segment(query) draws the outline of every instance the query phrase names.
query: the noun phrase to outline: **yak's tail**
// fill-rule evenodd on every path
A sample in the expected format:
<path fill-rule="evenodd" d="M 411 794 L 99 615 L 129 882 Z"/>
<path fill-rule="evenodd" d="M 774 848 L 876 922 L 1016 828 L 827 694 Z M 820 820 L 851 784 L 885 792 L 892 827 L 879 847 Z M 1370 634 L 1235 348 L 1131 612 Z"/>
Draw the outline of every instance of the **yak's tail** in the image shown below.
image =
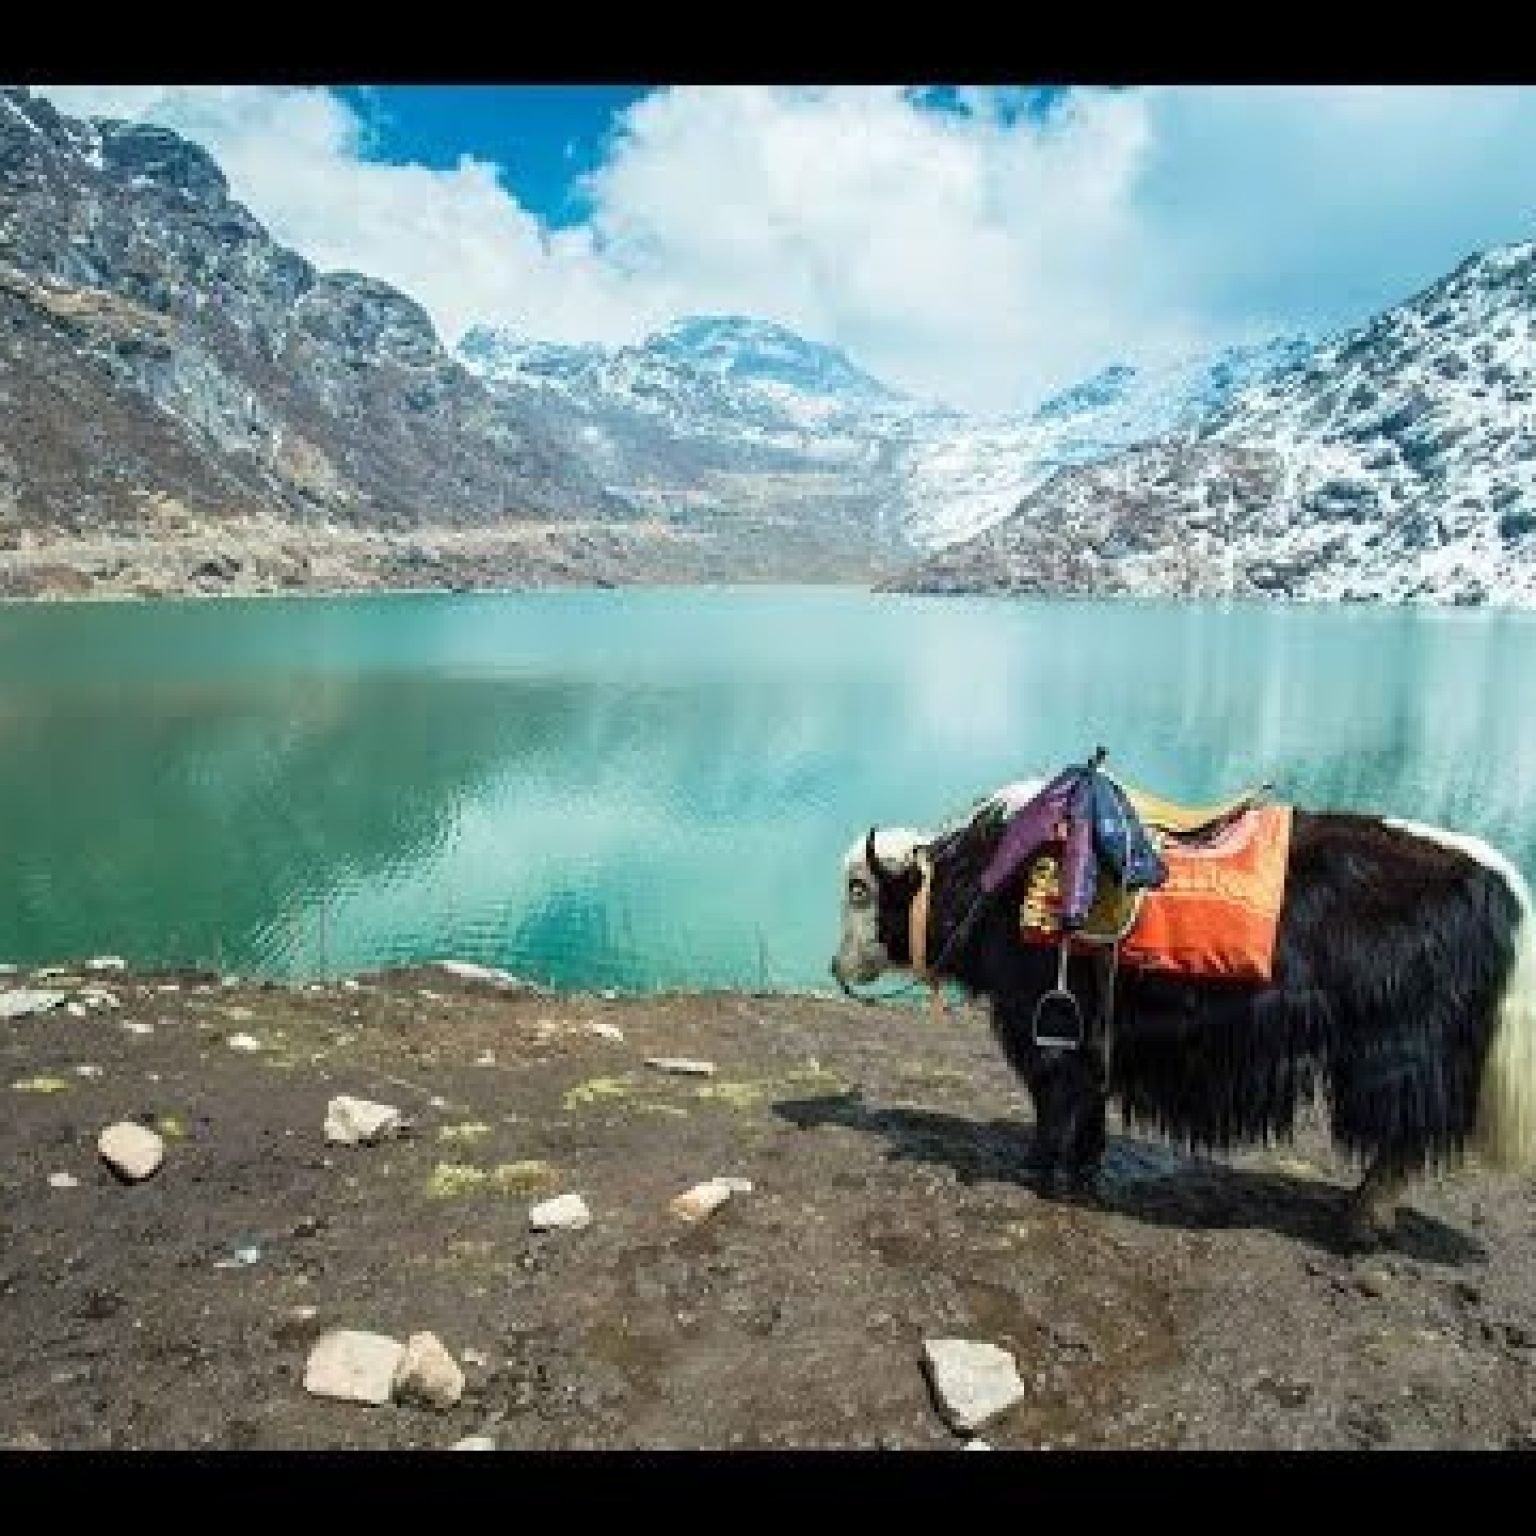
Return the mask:
<path fill-rule="evenodd" d="M 1500 997 L 1494 1031 L 1488 1047 L 1478 1102 L 1475 1143 L 1479 1159 L 1492 1168 L 1514 1171 L 1536 1167 L 1536 925 L 1528 892 L 1522 880 L 1516 894 L 1522 904 L 1512 961 Z"/>

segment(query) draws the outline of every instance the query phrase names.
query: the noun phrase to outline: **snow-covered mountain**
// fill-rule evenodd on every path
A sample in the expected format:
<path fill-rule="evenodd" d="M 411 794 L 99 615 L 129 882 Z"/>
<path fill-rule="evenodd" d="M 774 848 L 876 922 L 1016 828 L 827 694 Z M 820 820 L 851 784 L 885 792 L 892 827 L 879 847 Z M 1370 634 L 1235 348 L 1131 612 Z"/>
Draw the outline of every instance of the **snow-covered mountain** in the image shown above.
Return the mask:
<path fill-rule="evenodd" d="M 843 353 L 767 322 L 734 315 L 684 317 L 636 346 L 613 348 L 551 344 L 480 326 L 466 334 L 457 352 L 465 364 L 543 415 L 545 425 L 592 458 L 613 492 L 652 508 L 727 516 L 736 509 L 788 503 L 867 526 L 883 542 L 931 550 L 968 538 L 1009 515 L 1023 496 L 1064 466 L 1092 461 L 1206 415 L 1246 381 L 1267 376 L 1307 355 L 1308 342 L 1284 339 L 1153 369 L 1115 366 L 1026 412 L 986 420 L 901 394 L 854 365 Z"/>
<path fill-rule="evenodd" d="M 939 549 L 974 537 L 1010 515 L 1022 499 L 1061 469 L 1105 459 L 1131 446 L 1195 424 L 1223 406 L 1238 388 L 1299 364 L 1313 345 L 1301 337 L 1286 337 L 1148 368 L 1117 364 L 1044 401 L 1031 413 L 986 422 L 954 415 L 928 418 L 905 455 L 904 524 L 909 540 L 920 548 Z"/>
<path fill-rule="evenodd" d="M 1062 471 L 1026 496 L 1011 516 L 976 539 L 939 552 L 898 584 L 916 590 L 1270 595 L 1295 598 L 1534 603 L 1536 588 L 1536 243 L 1522 243 L 1480 253 L 1419 294 L 1316 350 L 1306 361 L 1246 385 L 1195 425 L 1096 463 Z"/>

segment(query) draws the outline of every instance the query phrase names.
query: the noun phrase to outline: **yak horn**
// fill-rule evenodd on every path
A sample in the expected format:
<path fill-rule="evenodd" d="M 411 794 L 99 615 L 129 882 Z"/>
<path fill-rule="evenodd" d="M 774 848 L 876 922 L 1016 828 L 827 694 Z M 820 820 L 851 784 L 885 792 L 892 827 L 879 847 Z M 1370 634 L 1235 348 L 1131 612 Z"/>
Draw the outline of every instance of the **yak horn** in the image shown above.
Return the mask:
<path fill-rule="evenodd" d="M 888 877 L 888 873 L 880 864 L 875 847 L 875 827 L 870 827 L 866 839 L 865 850 L 866 862 L 877 883 L 883 883 Z"/>

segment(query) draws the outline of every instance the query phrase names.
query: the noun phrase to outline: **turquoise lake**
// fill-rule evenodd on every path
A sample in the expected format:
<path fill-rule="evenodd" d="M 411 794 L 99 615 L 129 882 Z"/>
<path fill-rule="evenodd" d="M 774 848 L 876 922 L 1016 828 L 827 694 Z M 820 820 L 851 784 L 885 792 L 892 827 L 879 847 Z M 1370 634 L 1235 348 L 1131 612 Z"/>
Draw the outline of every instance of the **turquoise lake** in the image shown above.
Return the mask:
<path fill-rule="evenodd" d="M 1196 801 L 1266 779 L 1297 804 L 1390 811 L 1486 836 L 1536 872 L 1536 614 L 1494 610 L 918 598 L 821 588 L 743 588 L 0 606 L 0 960 L 38 964 L 113 952 L 140 966 L 192 964 L 295 980 L 449 956 L 494 964 L 559 988 L 828 990 L 843 849 L 872 822 L 935 825 L 1007 780 L 1053 771 L 1102 743 L 1128 782 Z"/>

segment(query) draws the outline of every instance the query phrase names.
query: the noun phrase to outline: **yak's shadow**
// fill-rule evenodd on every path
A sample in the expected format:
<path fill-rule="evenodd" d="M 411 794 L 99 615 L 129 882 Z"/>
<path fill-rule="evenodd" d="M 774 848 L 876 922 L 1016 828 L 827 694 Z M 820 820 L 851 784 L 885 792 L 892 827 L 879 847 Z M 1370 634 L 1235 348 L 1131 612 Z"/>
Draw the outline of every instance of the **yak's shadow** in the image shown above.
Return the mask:
<path fill-rule="evenodd" d="M 1111 1135 L 1099 1185 L 1092 1195 L 1057 1195 L 1057 1201 L 1110 1210 L 1148 1224 L 1205 1229 L 1261 1227 L 1342 1257 L 1357 1252 L 1346 1237 L 1345 1206 L 1352 1186 L 1280 1172 L 1245 1168 L 1186 1154 L 1163 1142 Z M 774 1103 L 773 1112 L 802 1129 L 834 1125 L 885 1138 L 889 1160 L 915 1160 L 949 1166 L 962 1183 L 997 1182 L 1033 1185 L 1033 1132 L 1028 1124 L 1006 1120 L 982 1122 L 933 1110 L 867 1104 L 857 1091 Z M 1486 1248 L 1468 1236 L 1405 1205 L 1383 1250 L 1433 1264 L 1459 1265 L 1486 1259 Z"/>

